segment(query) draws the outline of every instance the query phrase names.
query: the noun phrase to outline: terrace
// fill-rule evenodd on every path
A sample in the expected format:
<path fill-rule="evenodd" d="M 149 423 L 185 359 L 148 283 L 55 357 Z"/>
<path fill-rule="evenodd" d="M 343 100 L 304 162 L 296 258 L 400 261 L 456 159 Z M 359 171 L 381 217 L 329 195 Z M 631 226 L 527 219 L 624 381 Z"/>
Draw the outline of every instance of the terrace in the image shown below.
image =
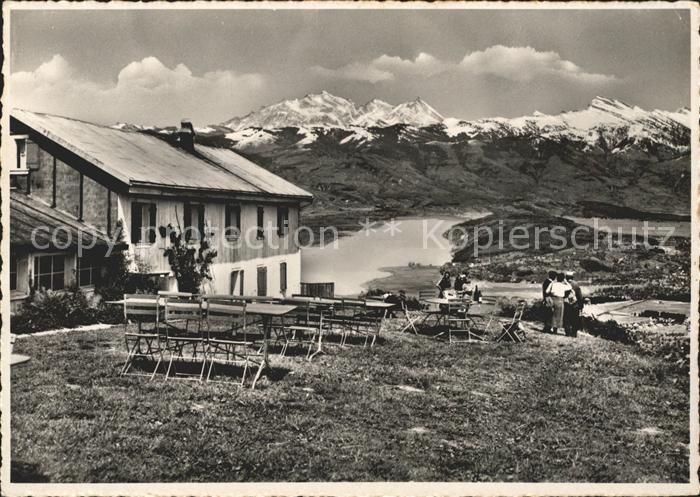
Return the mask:
<path fill-rule="evenodd" d="M 327 347 L 326 353 L 309 362 L 302 353 L 275 357 L 268 375 L 263 375 L 256 389 L 240 388 L 235 380 L 216 383 L 154 380 L 118 375 L 126 357 L 122 327 L 18 338 L 13 351 L 30 356 L 30 361 L 12 368 L 12 481 L 86 482 L 225 481 L 371 481 L 394 480 L 500 481 L 688 482 L 688 378 L 662 357 L 642 353 L 638 348 L 581 334 L 578 340 L 536 333 L 527 322 L 528 340 L 522 343 L 485 342 L 454 346 L 423 336 L 398 331 L 406 325 L 402 318 L 385 320 L 381 341 L 373 347 Z"/>

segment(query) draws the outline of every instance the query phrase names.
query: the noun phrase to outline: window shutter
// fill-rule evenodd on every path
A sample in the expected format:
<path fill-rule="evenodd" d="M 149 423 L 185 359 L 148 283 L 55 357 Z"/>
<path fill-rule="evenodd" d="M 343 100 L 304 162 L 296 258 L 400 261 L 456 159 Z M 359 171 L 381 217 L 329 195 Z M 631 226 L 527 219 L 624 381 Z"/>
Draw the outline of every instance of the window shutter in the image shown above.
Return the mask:
<path fill-rule="evenodd" d="M 257 238 L 260 239 L 264 238 L 264 208 L 262 207 L 258 207 L 257 210 Z"/>
<path fill-rule="evenodd" d="M 244 294 L 245 289 L 244 284 L 244 278 L 245 274 L 243 270 L 242 271 L 241 269 L 239 279 L 240 277 L 240 295 L 243 296 Z"/>
<path fill-rule="evenodd" d="M 156 204 L 150 204 L 149 209 L 149 243 L 155 243 L 156 239 L 156 208 L 157 210 Z"/>
<path fill-rule="evenodd" d="M 191 207 L 189 204 L 185 204 L 184 209 L 183 229 L 185 233 L 185 241 L 188 241 L 190 238 L 190 230 L 188 229 L 191 225 Z"/>
<path fill-rule="evenodd" d="M 231 225 L 231 214 L 232 206 L 226 206 L 225 211 L 225 219 L 224 228 L 228 230 L 228 229 Z"/>
<path fill-rule="evenodd" d="M 281 262 L 280 265 L 280 289 L 283 294 L 287 289 L 287 263 L 285 262 Z"/>
<path fill-rule="evenodd" d="M 142 216 L 141 204 L 135 202 L 131 204 L 131 243 L 137 243 L 141 241 L 140 234 L 141 236 Z"/>
<path fill-rule="evenodd" d="M 263 266 L 264 267 L 258 267 L 257 277 L 258 296 L 267 296 L 267 268 Z"/>

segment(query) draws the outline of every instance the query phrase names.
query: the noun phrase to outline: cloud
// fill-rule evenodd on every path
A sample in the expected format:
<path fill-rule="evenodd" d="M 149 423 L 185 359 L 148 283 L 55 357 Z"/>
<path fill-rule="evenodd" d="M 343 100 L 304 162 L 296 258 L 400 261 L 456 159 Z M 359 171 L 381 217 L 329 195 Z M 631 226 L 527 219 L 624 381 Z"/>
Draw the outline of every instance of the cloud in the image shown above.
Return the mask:
<path fill-rule="evenodd" d="M 476 51 L 466 55 L 458 66 L 460 70 L 479 75 L 491 75 L 514 81 L 523 82 L 530 81 L 538 77 L 557 77 L 579 82 L 596 84 L 613 82 L 617 80 L 616 76 L 584 72 L 584 70 L 572 62 L 564 59 L 556 52 L 539 52 L 531 47 L 508 47 L 501 45 L 494 45 L 482 51 Z"/>
<path fill-rule="evenodd" d="M 341 79 L 359 81 L 364 81 L 372 83 L 394 80 L 396 76 L 401 74 L 430 76 L 446 69 L 446 64 L 429 54 L 421 52 L 414 60 L 404 59 L 397 56 L 391 56 L 384 54 L 367 63 L 355 62 L 333 69 L 320 66 L 312 66 L 312 72 L 316 75 L 330 79 Z"/>
<path fill-rule="evenodd" d="M 336 69 L 330 69 L 320 66 L 313 66 L 311 69 L 312 73 L 324 78 L 331 79 L 349 80 L 358 81 L 364 81 L 372 83 L 376 83 L 382 81 L 394 80 L 394 73 L 374 67 L 370 64 L 352 63 Z"/>
<path fill-rule="evenodd" d="M 119 72 L 115 83 L 99 84 L 80 76 L 62 56 L 57 54 L 34 70 L 13 73 L 10 78 L 10 91 L 12 106 L 50 113 L 61 114 L 106 123 L 121 121 L 146 124 L 177 124 L 182 117 L 189 117 L 201 123 L 209 123 L 224 119 L 249 106 L 251 96 L 259 93 L 266 83 L 263 76 L 255 73 L 243 74 L 227 70 L 207 72 L 200 76 L 195 75 L 182 63 L 170 69 L 155 57 L 147 57 L 142 60 L 129 63 Z"/>
<path fill-rule="evenodd" d="M 587 72 L 572 62 L 564 59 L 556 52 L 540 52 L 531 47 L 508 47 L 501 45 L 494 45 L 482 51 L 475 51 L 468 54 L 458 63 L 441 60 L 427 53 L 422 52 L 413 60 L 384 54 L 368 62 L 354 62 L 335 69 L 316 66 L 312 69 L 315 74 L 331 79 L 345 79 L 375 83 L 392 80 L 403 76 L 428 77 L 442 73 L 469 75 L 490 75 L 517 82 L 526 82 L 538 78 L 549 78 L 560 79 L 587 84 L 607 84 L 617 80 L 616 76 Z"/>

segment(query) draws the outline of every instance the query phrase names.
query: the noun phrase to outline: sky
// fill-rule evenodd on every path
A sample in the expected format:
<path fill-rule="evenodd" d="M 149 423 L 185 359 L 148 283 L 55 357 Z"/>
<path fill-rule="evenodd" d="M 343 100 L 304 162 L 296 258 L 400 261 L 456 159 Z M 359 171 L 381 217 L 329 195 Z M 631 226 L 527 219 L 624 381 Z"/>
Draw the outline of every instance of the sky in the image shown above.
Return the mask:
<path fill-rule="evenodd" d="M 539 112 L 553 113 L 585 107 L 598 94 L 647 109 L 673 110 L 690 104 L 690 22 L 687 10 L 386 10 L 12 10 L 10 22 L 10 106 L 79 118 L 105 124 L 128 122 L 136 124 L 175 125 L 186 116 L 197 126 L 222 122 L 276 102 L 324 90 L 362 104 L 376 97 L 394 104 L 420 97 L 445 116 L 471 120 L 486 117 L 512 117 Z"/>

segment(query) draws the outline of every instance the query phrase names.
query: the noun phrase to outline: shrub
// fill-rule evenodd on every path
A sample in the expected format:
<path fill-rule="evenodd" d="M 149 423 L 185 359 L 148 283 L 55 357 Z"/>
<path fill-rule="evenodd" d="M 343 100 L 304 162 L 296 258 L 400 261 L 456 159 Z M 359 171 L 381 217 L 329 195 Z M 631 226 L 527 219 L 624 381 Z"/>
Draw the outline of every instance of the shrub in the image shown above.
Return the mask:
<path fill-rule="evenodd" d="M 600 271 L 607 272 L 613 272 L 614 268 L 610 265 L 606 263 L 595 257 L 587 258 L 580 261 L 580 265 L 585 271 L 592 272 L 596 272 Z"/>
<path fill-rule="evenodd" d="M 523 319 L 529 321 L 544 321 L 550 311 L 541 299 L 535 299 L 527 303 L 523 313 Z M 517 305 L 513 300 L 505 298 L 498 299 L 498 315 L 505 317 L 512 318 L 515 312 L 516 306 Z"/>
<path fill-rule="evenodd" d="M 102 275 L 96 285 L 95 290 L 103 300 L 117 300 L 122 298 L 125 293 L 148 293 L 152 294 L 158 291 L 159 287 L 153 276 L 147 273 L 147 268 L 139 267 L 139 272 L 131 272 L 129 269 L 131 264 L 126 250 L 121 249 L 113 251 L 105 261 Z M 118 244 L 123 242 L 123 226 L 121 221 L 119 221 L 116 228 L 116 238 Z M 109 314 L 108 307 L 104 310 Z"/>
<path fill-rule="evenodd" d="M 383 290 L 378 288 L 371 288 L 366 291 L 360 294 L 358 298 L 364 299 L 370 297 L 377 296 L 381 296 L 389 292 Z M 416 297 L 406 296 L 405 300 L 406 306 L 409 310 L 417 310 L 421 308 L 420 303 Z M 398 302 L 398 294 L 392 294 L 396 297 L 396 301 Z M 388 302 L 392 302 L 389 299 Z"/>
<path fill-rule="evenodd" d="M 11 320 L 11 328 L 13 333 L 20 334 L 59 328 L 72 328 L 82 325 L 93 324 L 97 322 L 99 314 L 84 292 L 75 287 L 64 291 L 53 291 L 39 290 L 32 293 L 29 300 Z"/>
<path fill-rule="evenodd" d="M 212 280 L 210 265 L 217 254 L 216 250 L 211 249 L 208 239 L 203 236 L 198 249 L 188 244 L 182 231 L 175 230 L 172 225 L 168 225 L 167 230 L 171 244 L 164 252 L 166 256 L 178 282 L 178 290 L 184 292 L 199 293 L 201 285 L 204 280 Z"/>

